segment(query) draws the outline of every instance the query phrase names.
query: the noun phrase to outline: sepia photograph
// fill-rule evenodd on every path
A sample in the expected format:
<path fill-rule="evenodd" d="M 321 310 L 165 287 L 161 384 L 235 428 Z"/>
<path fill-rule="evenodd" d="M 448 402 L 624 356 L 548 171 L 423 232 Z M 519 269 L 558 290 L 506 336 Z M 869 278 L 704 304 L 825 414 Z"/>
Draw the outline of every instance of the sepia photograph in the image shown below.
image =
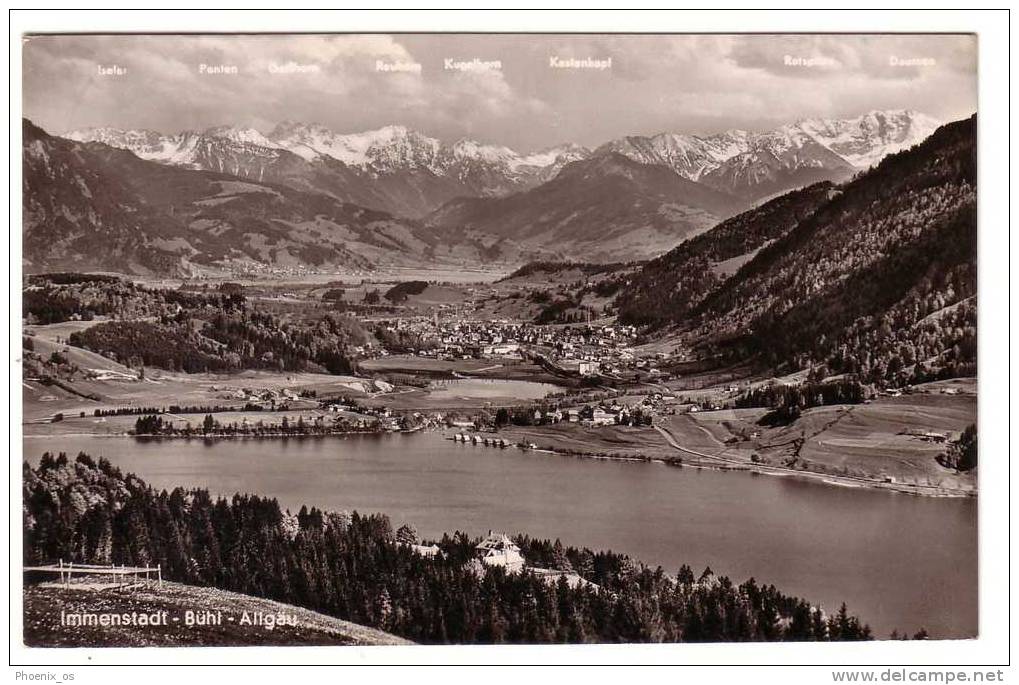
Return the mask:
<path fill-rule="evenodd" d="M 364 647 L 717 643 L 957 643 L 981 639 L 978 526 L 982 462 L 1008 456 L 978 449 L 978 235 L 978 35 L 971 32 L 747 33 L 213 32 L 29 31 L 20 36 L 20 100 L 20 253 L 11 255 L 21 350 L 12 350 L 21 417 L 12 439 L 14 529 L 21 645 L 42 657 L 83 649 L 160 647 L 160 662 L 189 647 Z"/>

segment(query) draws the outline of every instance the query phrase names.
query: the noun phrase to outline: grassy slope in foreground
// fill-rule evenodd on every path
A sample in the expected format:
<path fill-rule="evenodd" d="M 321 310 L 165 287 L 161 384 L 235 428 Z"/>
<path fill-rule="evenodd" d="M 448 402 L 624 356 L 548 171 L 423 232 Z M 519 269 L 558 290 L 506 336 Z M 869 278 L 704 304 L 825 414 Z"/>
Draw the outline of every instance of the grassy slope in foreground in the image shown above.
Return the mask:
<path fill-rule="evenodd" d="M 287 604 L 212 588 L 191 586 L 164 581 L 161 589 L 154 586 L 121 593 L 74 588 L 66 589 L 56 584 L 26 585 L 24 593 L 24 643 L 35 647 L 245 646 L 405 645 L 413 643 L 388 633 Z M 158 611 L 168 611 L 169 626 L 70 627 L 61 625 L 61 613 L 151 613 Z M 270 629 L 257 625 L 239 625 L 243 612 L 293 616 L 297 625 L 281 624 Z M 200 613 L 205 611 L 222 612 L 222 625 L 185 626 L 185 611 Z"/>

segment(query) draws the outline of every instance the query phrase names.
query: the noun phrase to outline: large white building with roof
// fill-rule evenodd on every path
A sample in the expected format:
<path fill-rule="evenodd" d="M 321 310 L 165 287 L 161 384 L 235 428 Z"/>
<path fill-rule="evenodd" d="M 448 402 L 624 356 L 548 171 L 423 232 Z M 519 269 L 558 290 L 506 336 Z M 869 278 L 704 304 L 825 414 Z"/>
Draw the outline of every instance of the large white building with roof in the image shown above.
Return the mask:
<path fill-rule="evenodd" d="M 525 562 L 518 546 L 505 534 L 489 531 L 489 535 L 476 547 L 481 562 L 487 566 L 502 566 L 509 572 L 517 572 L 524 568 Z"/>

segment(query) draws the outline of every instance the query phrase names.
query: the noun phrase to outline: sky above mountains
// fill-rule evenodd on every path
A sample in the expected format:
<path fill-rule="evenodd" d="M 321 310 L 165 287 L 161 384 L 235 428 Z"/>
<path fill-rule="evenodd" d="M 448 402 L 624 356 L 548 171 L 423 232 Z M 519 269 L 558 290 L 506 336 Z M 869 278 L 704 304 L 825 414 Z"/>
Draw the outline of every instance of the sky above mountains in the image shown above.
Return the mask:
<path fill-rule="evenodd" d="M 338 132 L 355 132 L 398 123 L 450 142 L 465 137 L 531 151 L 569 141 L 593 147 L 620 136 L 671 131 L 706 134 L 733 128 L 761 130 L 804 117 L 851 117 L 872 109 L 915 109 L 947 122 L 973 114 L 977 106 L 976 37 L 968 35 L 614 35 L 188 35 L 28 36 L 23 43 L 24 115 L 53 132 L 90 126 L 153 129 L 168 132 L 237 123 L 268 131 L 279 121 L 319 122 Z"/>

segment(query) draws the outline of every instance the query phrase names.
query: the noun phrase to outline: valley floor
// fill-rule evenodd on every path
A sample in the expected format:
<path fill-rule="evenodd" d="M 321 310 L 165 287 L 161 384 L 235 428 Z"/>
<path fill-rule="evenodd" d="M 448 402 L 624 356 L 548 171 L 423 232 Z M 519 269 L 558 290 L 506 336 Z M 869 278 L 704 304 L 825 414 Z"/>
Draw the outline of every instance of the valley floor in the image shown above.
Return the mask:
<path fill-rule="evenodd" d="M 732 409 L 692 412 L 677 404 L 658 413 L 652 426 L 585 426 L 567 423 L 531 427 L 505 426 L 499 434 L 512 443 L 523 443 L 563 454 L 601 458 L 654 460 L 696 467 L 810 477 L 838 485 L 878 488 L 929 496 L 976 496 L 977 473 L 961 473 L 942 467 L 935 459 L 948 445 L 931 436 L 938 433 L 950 441 L 977 419 L 976 379 L 959 379 L 916 386 L 912 393 L 895 397 L 883 395 L 863 404 L 811 408 L 789 426 L 765 427 L 758 424 L 765 409 Z M 138 416 L 93 417 L 96 408 L 240 405 L 234 394 L 245 388 L 314 391 L 318 398 L 348 396 L 367 406 L 387 406 L 396 410 L 426 412 L 455 410 L 466 416 L 498 406 L 526 405 L 527 397 L 500 396 L 503 386 L 493 385 L 493 393 L 466 397 L 459 392 L 440 392 L 421 387 L 436 377 L 498 379 L 502 382 L 565 382 L 545 373 L 540 367 L 517 360 L 467 360 L 450 362 L 404 355 L 365 362 L 366 372 L 397 373 L 417 381 L 389 392 L 375 392 L 371 379 L 310 373 L 275 373 L 250 371 L 227 376 L 150 371 L 140 380 L 135 371 L 93 353 L 65 345 L 68 334 L 86 324 L 73 322 L 35 327 L 35 348 L 46 355 L 58 349 L 80 367 L 99 376 L 62 385 L 45 385 L 31 377 L 23 380 L 23 430 L 26 437 L 85 435 L 127 436 Z M 733 379 L 712 372 L 684 378 L 667 386 L 658 383 L 633 386 L 621 400 L 633 400 L 648 392 L 681 395 L 688 402 L 723 405 L 736 396 L 725 384 Z M 275 422 L 299 416 L 312 421 L 327 415 L 315 399 L 291 399 L 284 412 L 226 412 L 215 417 L 224 423 Z M 200 422 L 202 415 L 188 415 L 179 421 Z"/>

